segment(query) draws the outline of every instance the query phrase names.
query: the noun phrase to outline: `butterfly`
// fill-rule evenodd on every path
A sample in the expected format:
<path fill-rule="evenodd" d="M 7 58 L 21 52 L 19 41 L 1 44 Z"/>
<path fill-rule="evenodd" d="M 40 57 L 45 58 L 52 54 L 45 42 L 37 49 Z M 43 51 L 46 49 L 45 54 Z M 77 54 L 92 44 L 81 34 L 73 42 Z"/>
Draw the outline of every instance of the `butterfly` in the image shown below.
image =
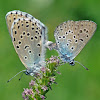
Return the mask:
<path fill-rule="evenodd" d="M 91 38 L 95 32 L 97 27 L 96 23 L 92 21 L 87 20 L 79 21 L 71 21 L 73 20 L 65 22 L 64 22 L 56 27 L 55 32 L 54 30 L 54 35 L 56 42 L 57 43 L 54 43 L 50 44 L 49 49 L 56 49 L 59 54 L 62 61 L 65 62 L 69 63 L 70 65 L 74 65 L 75 63 L 76 62 L 80 64 L 85 68 L 88 70 L 87 68 L 80 63 L 76 61 L 74 61 L 74 59 L 80 52 Z"/>
<path fill-rule="evenodd" d="M 46 46 L 45 45 L 47 41 L 47 29 L 45 25 L 37 19 L 33 17 L 33 16 L 29 14 L 18 10 L 13 10 L 15 11 L 11 11 L 6 14 L 6 21 L 8 28 L 8 30 L 10 34 L 12 41 L 14 47 L 16 52 L 18 55 L 21 61 L 24 65 L 26 68 L 27 69 L 22 71 L 25 71 L 26 75 L 30 75 L 33 76 L 35 72 L 36 73 L 39 72 L 41 67 L 44 65 L 45 67 L 45 63 L 43 63 L 45 59 Z M 18 74 L 21 72 L 22 72 L 21 70 Z M 15 74 L 14 78 L 16 76 Z"/>

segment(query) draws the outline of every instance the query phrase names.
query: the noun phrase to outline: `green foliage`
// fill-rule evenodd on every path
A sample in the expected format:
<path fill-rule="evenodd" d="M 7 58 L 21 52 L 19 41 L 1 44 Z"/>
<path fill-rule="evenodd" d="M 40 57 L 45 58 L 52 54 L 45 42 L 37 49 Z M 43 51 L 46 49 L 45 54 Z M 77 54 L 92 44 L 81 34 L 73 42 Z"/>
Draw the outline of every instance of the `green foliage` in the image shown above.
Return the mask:
<path fill-rule="evenodd" d="M 57 57 L 53 57 L 53 56 L 47 60 L 46 63 L 46 67 L 42 66 L 44 67 L 42 67 L 40 72 L 35 74 L 33 78 L 29 84 L 29 90 L 28 88 L 24 89 L 23 93 L 22 94 L 22 98 L 23 96 L 24 100 L 30 100 L 34 99 L 38 100 L 42 100 L 46 99 L 46 94 L 50 89 L 52 84 L 57 82 L 55 82 L 55 77 L 57 70 L 57 68 L 60 64 L 60 59 Z"/>

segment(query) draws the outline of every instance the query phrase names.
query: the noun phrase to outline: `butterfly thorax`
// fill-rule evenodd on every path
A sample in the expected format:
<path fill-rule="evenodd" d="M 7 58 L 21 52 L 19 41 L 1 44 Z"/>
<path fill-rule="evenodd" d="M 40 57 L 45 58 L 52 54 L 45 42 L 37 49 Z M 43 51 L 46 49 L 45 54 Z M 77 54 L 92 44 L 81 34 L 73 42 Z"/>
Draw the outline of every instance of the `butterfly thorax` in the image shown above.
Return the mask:
<path fill-rule="evenodd" d="M 39 72 L 41 67 L 41 65 L 40 64 L 36 64 L 32 66 L 27 68 L 26 72 L 24 73 L 27 75 L 33 76 L 34 74 Z"/>
<path fill-rule="evenodd" d="M 75 65 L 74 59 L 71 60 L 70 57 L 69 57 L 66 55 L 61 55 L 61 60 L 66 63 L 68 63 L 73 66 Z"/>
<path fill-rule="evenodd" d="M 36 73 L 31 70 L 26 70 L 25 74 L 28 75 L 32 76 Z"/>
<path fill-rule="evenodd" d="M 29 70 L 27 69 L 25 73 L 27 75 L 34 76 L 36 72 L 37 73 L 40 71 L 36 70 L 31 70 L 33 69 Z"/>

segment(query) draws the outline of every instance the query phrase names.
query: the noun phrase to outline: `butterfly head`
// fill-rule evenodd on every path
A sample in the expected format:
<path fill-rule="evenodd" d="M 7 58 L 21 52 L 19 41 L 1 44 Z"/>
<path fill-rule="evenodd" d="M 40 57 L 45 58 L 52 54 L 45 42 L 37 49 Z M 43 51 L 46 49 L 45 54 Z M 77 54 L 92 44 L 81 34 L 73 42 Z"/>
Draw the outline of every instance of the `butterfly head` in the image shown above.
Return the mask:
<path fill-rule="evenodd" d="M 69 64 L 72 66 L 76 65 L 75 64 L 74 60 L 70 60 Z"/>
<path fill-rule="evenodd" d="M 26 71 L 25 73 L 26 75 L 30 75 L 30 72 Z"/>
<path fill-rule="evenodd" d="M 28 70 L 26 70 L 25 74 L 28 75 L 32 76 L 36 73 L 35 72 Z"/>
<path fill-rule="evenodd" d="M 67 56 L 67 55 L 63 55 L 60 57 L 63 62 L 67 62 L 71 65 L 74 66 L 75 64 L 74 59 L 71 60 L 70 57 Z"/>

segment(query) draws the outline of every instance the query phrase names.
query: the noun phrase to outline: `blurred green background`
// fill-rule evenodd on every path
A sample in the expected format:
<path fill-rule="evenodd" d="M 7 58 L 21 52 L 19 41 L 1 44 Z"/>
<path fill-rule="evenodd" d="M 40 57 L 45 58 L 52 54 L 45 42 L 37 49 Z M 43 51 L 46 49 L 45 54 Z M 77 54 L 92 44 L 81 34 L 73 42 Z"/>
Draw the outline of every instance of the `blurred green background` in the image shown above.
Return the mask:
<path fill-rule="evenodd" d="M 36 18 L 38 19 L 45 24 L 48 28 L 48 39 L 54 42 L 55 42 L 53 33 L 56 27 L 56 26 L 65 21 L 70 20 L 91 20 L 97 23 L 97 29 L 93 37 L 92 38 L 81 52 L 75 59 L 76 60 L 80 62 L 90 69 L 91 70 L 87 71 L 81 66 L 77 64 L 75 66 L 71 66 L 68 64 L 63 65 L 59 67 L 59 71 L 63 74 L 57 75 L 56 82 L 59 84 L 55 85 L 55 83 L 52 87 L 53 90 L 50 90 L 47 94 L 47 99 L 45 100 L 100 100 L 100 48 L 100 0 L 0 0 L 0 100 L 23 100 L 21 94 L 23 90 L 23 88 L 27 88 L 28 84 L 32 77 L 30 76 L 23 75 L 21 81 L 18 80 L 21 74 L 14 78 L 10 83 L 6 83 L 7 80 L 13 76 L 18 72 L 24 69 L 25 69 L 24 65 L 22 64 L 17 55 L 15 51 L 8 32 L 6 24 L 5 17 L 6 13 L 13 10 L 20 10 L 28 13 L 32 15 Z M 58 55 L 56 51 L 51 51 L 47 50 L 46 57 L 47 58 L 51 56 L 52 55 Z"/>

